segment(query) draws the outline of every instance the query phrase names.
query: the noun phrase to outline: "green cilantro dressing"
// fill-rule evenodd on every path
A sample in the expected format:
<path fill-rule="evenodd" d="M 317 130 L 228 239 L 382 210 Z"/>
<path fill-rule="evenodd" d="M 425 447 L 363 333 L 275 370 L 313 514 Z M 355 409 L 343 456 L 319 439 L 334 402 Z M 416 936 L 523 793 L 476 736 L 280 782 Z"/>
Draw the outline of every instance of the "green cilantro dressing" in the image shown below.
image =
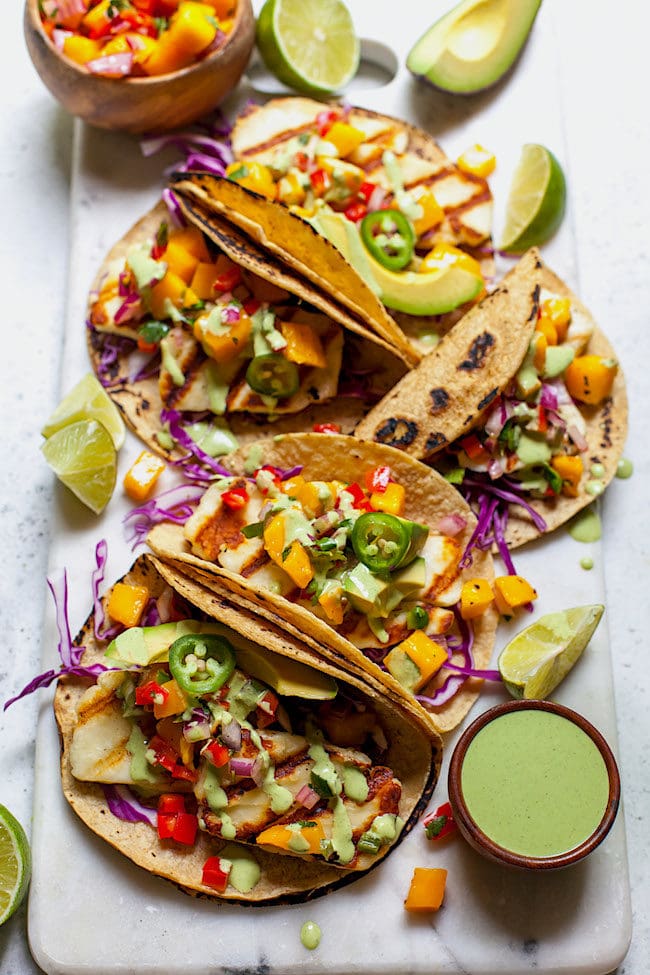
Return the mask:
<path fill-rule="evenodd" d="M 596 497 L 603 493 L 605 489 L 605 485 L 603 481 L 596 479 L 592 479 L 587 481 L 585 485 L 585 492 L 592 496 Z"/>
<path fill-rule="evenodd" d="M 605 475 L 605 470 L 604 466 L 600 463 L 593 463 L 590 468 L 590 477 L 597 479 L 603 479 Z"/>
<path fill-rule="evenodd" d="M 237 449 L 238 445 L 236 438 L 225 424 L 220 426 L 220 421 L 208 422 L 202 421 L 186 426 L 186 431 L 203 452 L 212 457 L 222 456 L 228 454 Z"/>
<path fill-rule="evenodd" d="M 208 362 L 206 366 L 205 373 L 210 410 L 217 415 L 222 415 L 226 412 L 227 406 L 227 398 L 229 390 L 229 385 L 222 377 L 219 369 L 219 365 L 215 362 Z"/>
<path fill-rule="evenodd" d="M 620 479 L 627 479 L 631 477 L 634 469 L 632 461 L 627 458 L 621 458 L 618 463 L 615 476 Z"/>
<path fill-rule="evenodd" d="M 251 475 L 262 466 L 263 458 L 263 447 L 259 444 L 254 444 L 248 451 L 244 465 L 244 470 L 247 475 Z"/>
<path fill-rule="evenodd" d="M 601 538 L 602 533 L 602 529 L 600 517 L 596 511 L 589 507 L 575 517 L 570 523 L 568 529 L 569 533 L 574 540 L 585 543 L 595 542 Z"/>
<path fill-rule="evenodd" d="M 532 709 L 505 713 L 489 722 L 480 730 L 467 749 L 461 772 L 462 793 L 468 810 L 478 827 L 490 838 L 504 849 L 526 856 L 549 857 L 570 851 L 589 838 L 600 823 L 606 810 L 609 796 L 609 778 L 604 760 L 597 746 L 579 726 L 557 714 Z"/>
<path fill-rule="evenodd" d="M 356 852 L 354 843 L 352 838 L 353 834 L 351 822 L 343 801 L 340 796 L 337 796 L 334 802 L 333 811 L 333 819 L 332 842 L 334 850 L 338 856 L 339 862 L 343 864 L 348 863 L 352 860 Z"/>
<path fill-rule="evenodd" d="M 163 261 L 157 261 L 150 257 L 150 244 L 143 244 L 129 250 L 126 259 L 127 265 L 133 273 L 138 291 L 141 292 L 153 283 L 160 281 L 164 277 L 167 270 L 167 263 Z"/>
<path fill-rule="evenodd" d="M 136 782 L 156 783 L 160 781 L 160 777 L 151 766 L 147 758 L 147 754 L 148 750 L 144 736 L 137 724 L 134 724 L 131 731 L 126 747 L 128 752 L 131 756 L 130 773 L 132 780 Z"/>
<path fill-rule="evenodd" d="M 176 386 L 182 386 L 185 381 L 185 377 L 177 361 L 174 356 L 170 346 L 170 338 L 167 336 L 160 341 L 160 347 L 163 367 L 169 372 L 173 382 Z"/>
<path fill-rule="evenodd" d="M 228 877 L 228 884 L 242 894 L 250 892 L 257 884 L 261 875 L 261 870 L 258 864 L 248 852 L 235 845 L 226 845 L 220 853 L 220 857 L 230 863 L 231 867 Z"/>
<path fill-rule="evenodd" d="M 347 797 L 356 802 L 361 803 L 366 801 L 368 794 L 368 784 L 365 776 L 359 768 L 347 765 L 342 767 L 341 774 L 344 790 Z"/>
<path fill-rule="evenodd" d="M 294 852 L 299 853 L 305 853 L 309 851 L 309 843 L 302 834 L 302 827 L 300 823 L 292 823 L 287 826 L 287 828 L 291 834 L 291 837 L 288 843 L 288 848 Z"/>
<path fill-rule="evenodd" d="M 594 565 L 594 560 L 590 557 L 583 557 L 580 561 L 580 565 L 582 569 L 588 571 L 592 569 Z"/>
<path fill-rule="evenodd" d="M 314 950 L 319 946 L 321 939 L 321 929 L 315 922 L 307 921 L 302 926 L 300 934 L 300 939 L 303 946 L 309 950 Z"/>

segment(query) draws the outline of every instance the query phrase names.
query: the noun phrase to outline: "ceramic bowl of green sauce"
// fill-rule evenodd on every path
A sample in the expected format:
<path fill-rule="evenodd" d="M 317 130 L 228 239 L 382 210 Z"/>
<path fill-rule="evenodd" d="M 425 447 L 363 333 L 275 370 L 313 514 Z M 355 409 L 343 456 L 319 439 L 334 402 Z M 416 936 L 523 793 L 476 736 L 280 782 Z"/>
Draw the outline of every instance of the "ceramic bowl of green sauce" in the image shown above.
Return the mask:
<path fill-rule="evenodd" d="M 545 870 L 569 866 L 584 858 L 602 842 L 614 822 L 620 799 L 620 777 L 612 751 L 600 732 L 576 711 L 546 700 L 520 700 L 496 706 L 478 717 L 463 733 L 452 755 L 448 778 L 449 798 L 460 832 L 477 851 L 492 860 L 515 868 Z"/>

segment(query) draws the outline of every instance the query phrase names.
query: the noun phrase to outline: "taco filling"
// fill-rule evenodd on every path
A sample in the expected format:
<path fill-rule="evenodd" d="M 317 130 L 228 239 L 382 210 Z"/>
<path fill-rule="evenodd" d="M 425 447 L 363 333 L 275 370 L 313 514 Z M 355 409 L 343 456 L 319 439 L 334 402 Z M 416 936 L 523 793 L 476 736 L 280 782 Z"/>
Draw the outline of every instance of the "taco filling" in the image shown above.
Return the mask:
<path fill-rule="evenodd" d="M 587 354 L 587 350 L 594 331 L 593 320 L 573 306 L 570 298 L 542 288 L 536 326 L 526 357 L 505 390 L 495 399 L 475 430 L 451 444 L 443 455 L 435 457 L 436 466 L 473 501 L 481 494 L 500 510 L 492 513 L 492 529 L 495 515 L 507 517 L 507 502 L 524 505 L 542 532 L 546 527 L 543 517 L 527 506 L 526 499 L 577 498 L 581 491 L 594 498 L 605 489 L 605 469 L 598 459 L 589 456 L 588 413 L 590 408 L 599 407 L 610 397 L 618 369 L 617 361 L 608 355 Z"/>
<path fill-rule="evenodd" d="M 80 699 L 70 750 L 72 776 L 83 781 L 130 787 L 157 812 L 157 838 L 192 846 L 199 830 L 224 840 L 242 842 L 355 870 L 399 837 L 401 783 L 380 760 L 388 745 L 377 717 L 368 706 L 340 693 L 336 681 L 293 661 L 268 662 L 269 653 L 219 623 L 184 620 L 155 626 L 126 628 L 106 649 L 106 664 L 129 668 L 105 671 Z M 285 697 L 255 675 L 270 668 L 284 683 Z"/>
<path fill-rule="evenodd" d="M 159 393 L 164 407 L 184 412 L 208 412 L 217 416 L 238 412 L 272 414 L 297 413 L 315 402 L 325 402 L 336 396 L 343 348 L 342 330 L 338 324 L 281 288 L 233 262 L 196 227 L 173 228 L 162 218 L 154 235 L 133 245 L 122 260 L 113 262 L 90 306 L 89 322 L 94 331 L 131 339 L 142 352 L 158 356 Z"/>
<path fill-rule="evenodd" d="M 448 527 L 449 535 L 404 517 L 405 488 L 394 479 L 390 468 L 382 465 L 364 472 L 363 484 L 306 480 L 300 473 L 282 481 L 274 467 L 262 467 L 250 478 L 218 478 L 204 494 L 194 514 L 186 522 L 183 530 L 194 554 L 246 579 L 252 587 L 271 591 L 314 613 L 386 670 L 409 691 L 415 693 L 428 683 L 448 660 L 446 637 L 457 622 L 453 608 L 460 598 L 462 547 L 452 533 L 460 529 L 456 522 Z"/>

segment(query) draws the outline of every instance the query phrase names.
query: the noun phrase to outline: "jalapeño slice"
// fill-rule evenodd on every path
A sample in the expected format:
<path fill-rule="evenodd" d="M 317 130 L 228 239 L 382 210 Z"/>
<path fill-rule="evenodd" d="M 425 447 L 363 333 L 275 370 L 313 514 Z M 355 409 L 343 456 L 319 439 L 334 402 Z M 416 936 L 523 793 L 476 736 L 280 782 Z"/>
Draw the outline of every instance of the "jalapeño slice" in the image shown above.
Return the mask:
<path fill-rule="evenodd" d="M 286 398 L 294 394 L 299 388 L 299 372 L 295 363 L 276 353 L 272 353 L 254 357 L 248 367 L 246 374 L 246 380 L 251 388 L 261 395 L 269 396 L 278 399 Z"/>
<path fill-rule="evenodd" d="M 392 271 L 399 271 L 408 265 L 414 255 L 415 239 L 414 229 L 406 216 L 397 209 L 386 209 L 372 212 L 366 215 L 361 222 L 360 231 L 363 243 L 373 258 L 385 268 Z"/>
<path fill-rule="evenodd" d="M 169 649 L 169 667 L 172 675 L 182 690 L 191 695 L 198 696 L 215 692 L 229 679 L 235 667 L 235 656 L 233 648 L 228 640 L 215 634 L 202 634 L 186 634 L 176 639 Z"/>
<path fill-rule="evenodd" d="M 366 512 L 357 519 L 353 527 L 351 535 L 352 546 L 357 558 L 373 572 L 385 572 L 406 566 L 414 559 L 427 537 L 428 529 L 424 526 L 384 512 Z"/>

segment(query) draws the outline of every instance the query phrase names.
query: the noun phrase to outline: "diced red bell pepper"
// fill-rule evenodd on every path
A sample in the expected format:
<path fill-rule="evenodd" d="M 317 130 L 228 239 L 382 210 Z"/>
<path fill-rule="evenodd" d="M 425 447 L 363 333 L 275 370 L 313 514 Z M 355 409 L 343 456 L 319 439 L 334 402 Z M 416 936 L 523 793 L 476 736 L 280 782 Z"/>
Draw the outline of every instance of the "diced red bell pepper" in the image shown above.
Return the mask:
<path fill-rule="evenodd" d="M 538 424 L 539 432 L 545 434 L 548 430 L 548 421 L 547 416 L 546 409 L 540 404 L 538 408 Z"/>
<path fill-rule="evenodd" d="M 392 472 L 389 466 L 381 465 L 365 473 L 365 483 L 368 490 L 373 493 L 384 493 L 392 479 Z"/>
<path fill-rule="evenodd" d="M 361 485 L 354 481 L 352 484 L 347 485 L 345 489 L 353 498 L 353 507 L 356 509 L 366 511 L 371 511 L 372 509 L 371 505 Z"/>
<path fill-rule="evenodd" d="M 190 846 L 194 844 L 198 827 L 198 820 L 196 815 L 185 810 L 183 796 L 179 797 L 180 802 L 170 803 L 172 796 L 161 796 L 158 807 L 158 835 L 160 839 L 171 839 L 181 844 Z M 179 806 L 174 811 L 164 811 L 165 807 L 174 805 Z M 164 804 L 161 800 L 167 800 Z"/>
<path fill-rule="evenodd" d="M 446 802 L 441 805 L 432 813 L 423 818 L 423 822 L 426 832 L 427 838 L 435 841 L 443 838 L 457 831 L 457 825 L 454 819 L 450 803 Z"/>
<path fill-rule="evenodd" d="M 359 188 L 357 192 L 358 194 L 367 205 L 370 199 L 377 186 L 378 185 L 368 181 L 364 181 Z"/>
<path fill-rule="evenodd" d="M 148 748 L 153 751 L 155 758 L 154 764 L 158 765 L 170 773 L 173 778 L 195 782 L 198 778 L 198 772 L 194 769 L 183 765 L 180 761 L 180 756 L 169 742 L 158 735 L 154 735 L 149 742 Z"/>
<path fill-rule="evenodd" d="M 341 433 L 341 426 L 336 423 L 323 423 L 319 424 L 313 424 L 313 432 L 328 434 L 337 434 Z"/>
<path fill-rule="evenodd" d="M 203 884 L 221 892 L 225 891 L 228 883 L 228 878 L 230 870 L 230 864 L 223 860 L 218 856 L 212 856 L 205 862 L 202 872 L 202 880 Z"/>
<path fill-rule="evenodd" d="M 301 151 L 297 151 L 294 156 L 294 163 L 297 168 L 302 172 L 306 172 L 309 166 L 309 158 L 307 154 Z"/>
<path fill-rule="evenodd" d="M 243 508 L 249 500 L 249 496 L 245 487 L 237 487 L 223 493 L 221 497 L 224 505 L 232 510 L 239 510 Z"/>
<path fill-rule="evenodd" d="M 147 342 L 142 336 L 139 336 L 137 340 L 137 346 L 139 351 L 146 353 L 151 353 L 155 352 L 158 348 L 158 344 L 156 343 Z"/>
<path fill-rule="evenodd" d="M 131 0 L 135 8 L 143 13 L 145 13 L 154 16 L 157 0 Z"/>
<path fill-rule="evenodd" d="M 242 272 L 240 267 L 235 265 L 216 277 L 212 286 L 214 290 L 223 293 L 231 291 L 241 283 L 242 277 Z"/>
<path fill-rule="evenodd" d="M 158 698 L 158 703 L 163 703 L 167 700 L 169 693 L 164 686 L 153 680 L 151 680 L 140 686 L 135 689 L 135 704 L 138 706 L 146 706 L 153 705 Z"/>
<path fill-rule="evenodd" d="M 230 758 L 230 752 L 228 748 L 222 744 L 216 741 L 211 741 L 202 748 L 202 753 L 207 754 L 211 763 L 218 768 L 225 766 L 228 762 Z"/>
<path fill-rule="evenodd" d="M 310 173 L 310 177 L 309 177 L 315 194 L 318 196 L 323 196 L 331 186 L 331 177 L 324 169 L 319 168 Z"/>
<path fill-rule="evenodd" d="M 332 126 L 340 117 L 340 112 L 333 110 L 328 110 L 318 113 L 316 119 L 317 129 L 320 136 L 324 137 Z"/>
<path fill-rule="evenodd" d="M 254 315 L 261 307 L 261 302 L 257 299 L 248 299 L 243 305 L 244 312 L 249 316 Z"/>
<path fill-rule="evenodd" d="M 257 723 L 258 728 L 264 728 L 272 724 L 275 719 L 278 706 L 279 706 L 279 699 L 273 692 L 268 690 L 259 702 L 256 709 Z"/>
<path fill-rule="evenodd" d="M 159 796 L 157 809 L 159 814 L 170 814 L 185 811 L 185 800 L 183 795 L 179 793 L 167 793 Z"/>
<path fill-rule="evenodd" d="M 487 457 L 487 452 L 476 434 L 470 434 L 460 440 L 460 445 L 470 459 L 475 461 L 479 461 Z"/>
<path fill-rule="evenodd" d="M 345 217 L 349 220 L 356 223 L 362 220 L 368 212 L 366 204 L 359 201 L 354 201 L 347 206 L 344 211 Z"/>
<path fill-rule="evenodd" d="M 123 26 L 128 27 L 139 33 L 146 34 L 151 37 L 157 37 L 158 31 L 154 19 L 146 13 L 126 7 L 120 10 L 119 19 L 114 20 L 116 27 L 115 32 L 119 31 Z"/>

